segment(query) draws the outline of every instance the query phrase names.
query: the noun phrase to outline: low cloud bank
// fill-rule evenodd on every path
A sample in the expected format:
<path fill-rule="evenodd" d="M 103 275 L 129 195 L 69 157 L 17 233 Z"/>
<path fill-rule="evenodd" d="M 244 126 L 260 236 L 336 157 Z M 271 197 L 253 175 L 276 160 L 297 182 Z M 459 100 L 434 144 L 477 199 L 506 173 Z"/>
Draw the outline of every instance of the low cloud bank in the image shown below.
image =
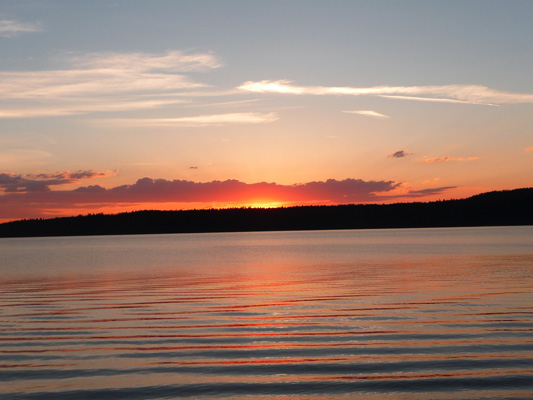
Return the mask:
<path fill-rule="evenodd" d="M 200 209 L 204 204 L 215 203 L 239 206 L 248 204 L 272 202 L 292 204 L 338 204 L 375 202 L 397 198 L 410 198 L 438 194 L 452 187 L 447 187 L 397 193 L 396 189 L 401 190 L 402 183 L 391 181 L 367 181 L 355 179 L 316 181 L 291 185 L 264 182 L 248 184 L 237 180 L 215 181 L 202 183 L 183 180 L 173 180 L 142 178 L 133 184 L 107 188 L 97 185 L 86 186 L 71 190 L 51 190 L 50 186 L 71 183 L 79 179 L 97 176 L 104 173 L 94 173 L 90 171 L 81 171 L 74 173 L 65 173 L 54 175 L 21 176 L 5 174 L 1 174 L 0 186 L 5 192 L 0 197 L 0 219 L 26 218 L 57 214 L 69 216 L 68 210 L 78 210 L 82 209 L 86 212 L 94 212 L 106 207 L 121 207 L 129 205 L 160 204 L 160 208 L 165 208 L 165 203 L 178 203 L 197 204 Z"/>

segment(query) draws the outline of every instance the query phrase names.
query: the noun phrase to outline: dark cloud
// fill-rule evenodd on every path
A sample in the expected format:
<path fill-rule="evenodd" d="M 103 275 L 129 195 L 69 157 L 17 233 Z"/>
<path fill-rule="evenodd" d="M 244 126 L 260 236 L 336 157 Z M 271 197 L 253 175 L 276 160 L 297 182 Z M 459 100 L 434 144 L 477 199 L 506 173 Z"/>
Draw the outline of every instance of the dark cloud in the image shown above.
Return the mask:
<path fill-rule="evenodd" d="M 110 174 L 105 172 L 97 172 L 90 170 L 80 170 L 73 172 L 67 171 L 63 172 L 59 172 L 54 174 L 38 173 L 40 174 L 28 174 L 24 176 L 31 179 L 46 180 L 67 180 L 71 183 L 82 179 L 86 179 L 98 177 L 103 177 L 110 176 Z"/>
<path fill-rule="evenodd" d="M 257 203 L 276 202 L 288 204 L 335 204 L 364 203 L 418 197 L 441 193 L 451 187 L 411 191 L 406 194 L 399 194 L 393 190 L 400 188 L 401 184 L 393 181 L 367 181 L 355 179 L 316 181 L 291 185 L 285 185 L 264 182 L 249 184 L 237 180 L 215 181 L 202 183 L 183 180 L 173 180 L 142 178 L 133 184 L 107 188 L 98 185 L 86 186 L 71 190 L 50 190 L 48 181 L 44 180 L 44 191 L 29 190 L 26 182 L 23 190 L 12 190 L 0 197 L 0 218 L 25 218 L 49 215 L 56 212 L 64 215 L 69 213 L 65 210 L 85 210 L 84 212 L 95 212 L 100 208 L 133 206 L 140 207 L 144 204 L 160 204 L 159 208 L 164 209 L 164 203 L 182 203 L 196 204 L 200 207 L 214 203 L 223 203 L 228 206 Z M 9 176 L 14 179 L 21 178 L 16 176 Z M 19 183 L 14 187 L 21 188 Z M 5 188 L 6 184 L 0 186 Z"/>
<path fill-rule="evenodd" d="M 389 155 L 388 157 L 398 158 L 402 158 L 410 155 L 413 153 L 409 153 L 405 150 L 399 150 Z"/>
<path fill-rule="evenodd" d="M 32 179 L 21 175 L 17 175 L 6 173 L 0 173 L 0 189 L 7 193 L 28 192 L 44 192 L 50 190 L 49 186 L 55 184 L 60 184 L 60 180 L 54 179 Z"/>
<path fill-rule="evenodd" d="M 194 166 L 190 166 L 189 169 L 197 169 L 200 167 Z"/>
<path fill-rule="evenodd" d="M 401 185 L 392 181 L 366 181 L 355 179 L 318 181 L 292 185 L 284 185 L 263 182 L 251 184 L 244 183 L 237 180 L 216 181 L 201 183 L 182 180 L 172 180 L 143 178 L 130 185 L 123 185 L 107 189 L 98 185 L 86 186 L 71 190 L 51 190 L 48 186 L 63 183 L 68 183 L 70 179 L 54 176 L 41 176 L 41 180 L 30 180 L 21 176 L 5 174 L 0 185 L 7 193 L 0 197 L 1 218 L 9 218 L 9 210 L 16 211 L 18 216 L 26 209 L 26 215 L 34 217 L 51 210 L 90 208 L 131 205 L 151 203 L 223 203 L 236 205 L 270 201 L 290 203 L 346 203 L 369 202 L 378 198 L 378 194 L 389 192 Z M 41 192 L 30 186 L 41 184 Z"/>
<path fill-rule="evenodd" d="M 265 182 L 249 184 L 236 180 L 216 181 L 201 183 L 182 180 L 172 180 L 143 178 L 131 185 L 124 185 L 109 189 L 104 189 L 98 186 L 84 187 L 71 192 L 76 195 L 80 193 L 95 195 L 91 199 L 96 202 L 100 201 L 129 203 L 150 202 L 240 202 L 254 200 L 270 200 L 291 202 L 296 201 L 328 201 L 341 202 L 368 201 L 378 192 L 386 192 L 394 189 L 399 185 L 392 181 L 365 181 L 358 179 L 348 179 L 340 181 L 332 179 L 322 182 L 313 182 L 291 185 L 283 185 Z"/>
<path fill-rule="evenodd" d="M 446 186 L 448 187 L 431 188 L 419 190 L 411 190 L 405 195 L 402 197 L 422 197 L 436 195 L 441 194 L 446 191 L 449 190 L 457 188 L 456 186 Z"/>
<path fill-rule="evenodd" d="M 110 175 L 103 172 L 85 171 L 81 171 L 72 172 L 68 171 L 52 174 L 43 173 L 35 174 L 18 175 L 9 173 L 0 173 L 0 189 L 7 193 L 43 192 L 51 191 L 50 186 L 55 186 L 75 183 L 83 179 L 108 176 Z"/>

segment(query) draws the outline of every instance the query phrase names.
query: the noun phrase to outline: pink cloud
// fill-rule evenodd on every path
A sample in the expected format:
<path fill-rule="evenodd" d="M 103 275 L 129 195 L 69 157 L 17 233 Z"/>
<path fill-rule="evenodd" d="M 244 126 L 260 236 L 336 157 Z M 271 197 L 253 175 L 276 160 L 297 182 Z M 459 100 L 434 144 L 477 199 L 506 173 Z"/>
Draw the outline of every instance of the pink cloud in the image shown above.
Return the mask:
<path fill-rule="evenodd" d="M 476 160 L 480 157 L 453 157 L 446 156 L 442 157 L 439 157 L 427 158 L 426 157 L 424 161 L 427 163 L 441 162 L 460 161 L 458 162 L 467 161 L 471 161 Z"/>

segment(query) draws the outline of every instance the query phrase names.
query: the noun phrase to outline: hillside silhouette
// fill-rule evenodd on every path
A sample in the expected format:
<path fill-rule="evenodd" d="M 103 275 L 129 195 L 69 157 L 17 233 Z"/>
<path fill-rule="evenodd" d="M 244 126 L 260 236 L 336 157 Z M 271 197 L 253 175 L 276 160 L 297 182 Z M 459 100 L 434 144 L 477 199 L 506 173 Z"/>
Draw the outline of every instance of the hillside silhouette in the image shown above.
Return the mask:
<path fill-rule="evenodd" d="M 429 202 L 401 203 L 382 205 L 375 204 L 324 206 L 302 206 L 265 209 L 261 208 L 242 208 L 176 211 L 138 211 L 112 215 L 92 214 L 84 216 L 21 220 L 0 224 L 0 237 L 58 236 L 180 233 L 258 231 L 310 230 L 343 229 L 400 228 L 522 225 L 533 225 L 533 187 L 506 191 L 487 192 L 465 199 Z"/>

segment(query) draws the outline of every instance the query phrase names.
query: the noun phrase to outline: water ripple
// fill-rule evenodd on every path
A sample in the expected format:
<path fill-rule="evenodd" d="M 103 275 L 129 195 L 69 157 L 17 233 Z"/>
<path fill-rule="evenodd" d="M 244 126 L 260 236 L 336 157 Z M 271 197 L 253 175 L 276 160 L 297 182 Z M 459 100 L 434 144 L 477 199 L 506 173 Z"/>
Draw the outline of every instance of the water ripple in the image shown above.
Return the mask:
<path fill-rule="evenodd" d="M 0 265 L 10 276 L 0 280 L 0 399 L 160 399 L 165 398 L 270 399 L 369 399 L 386 397 L 392 399 L 527 399 L 533 391 L 533 254 L 471 255 L 433 254 L 401 260 L 376 255 L 372 262 L 358 262 L 358 254 L 342 247 L 354 261 L 330 262 L 331 252 L 321 259 L 296 264 L 288 252 L 283 254 L 292 261 L 267 264 L 249 263 L 200 265 L 196 269 L 179 265 L 164 268 L 135 270 L 111 265 L 93 271 L 62 269 L 60 273 L 20 276 Z M 208 250 L 216 235 L 197 235 L 194 246 Z M 284 250 L 290 249 L 291 234 L 271 234 L 260 238 L 284 238 Z M 161 238 L 179 247 L 180 236 Z M 346 233 L 346 237 L 336 234 L 337 239 L 349 242 L 354 234 Z M 232 244 L 227 242 L 227 259 L 231 259 Z M 232 235 L 241 242 L 250 239 L 245 235 Z M 132 238 L 132 246 L 139 246 L 138 238 Z"/>

